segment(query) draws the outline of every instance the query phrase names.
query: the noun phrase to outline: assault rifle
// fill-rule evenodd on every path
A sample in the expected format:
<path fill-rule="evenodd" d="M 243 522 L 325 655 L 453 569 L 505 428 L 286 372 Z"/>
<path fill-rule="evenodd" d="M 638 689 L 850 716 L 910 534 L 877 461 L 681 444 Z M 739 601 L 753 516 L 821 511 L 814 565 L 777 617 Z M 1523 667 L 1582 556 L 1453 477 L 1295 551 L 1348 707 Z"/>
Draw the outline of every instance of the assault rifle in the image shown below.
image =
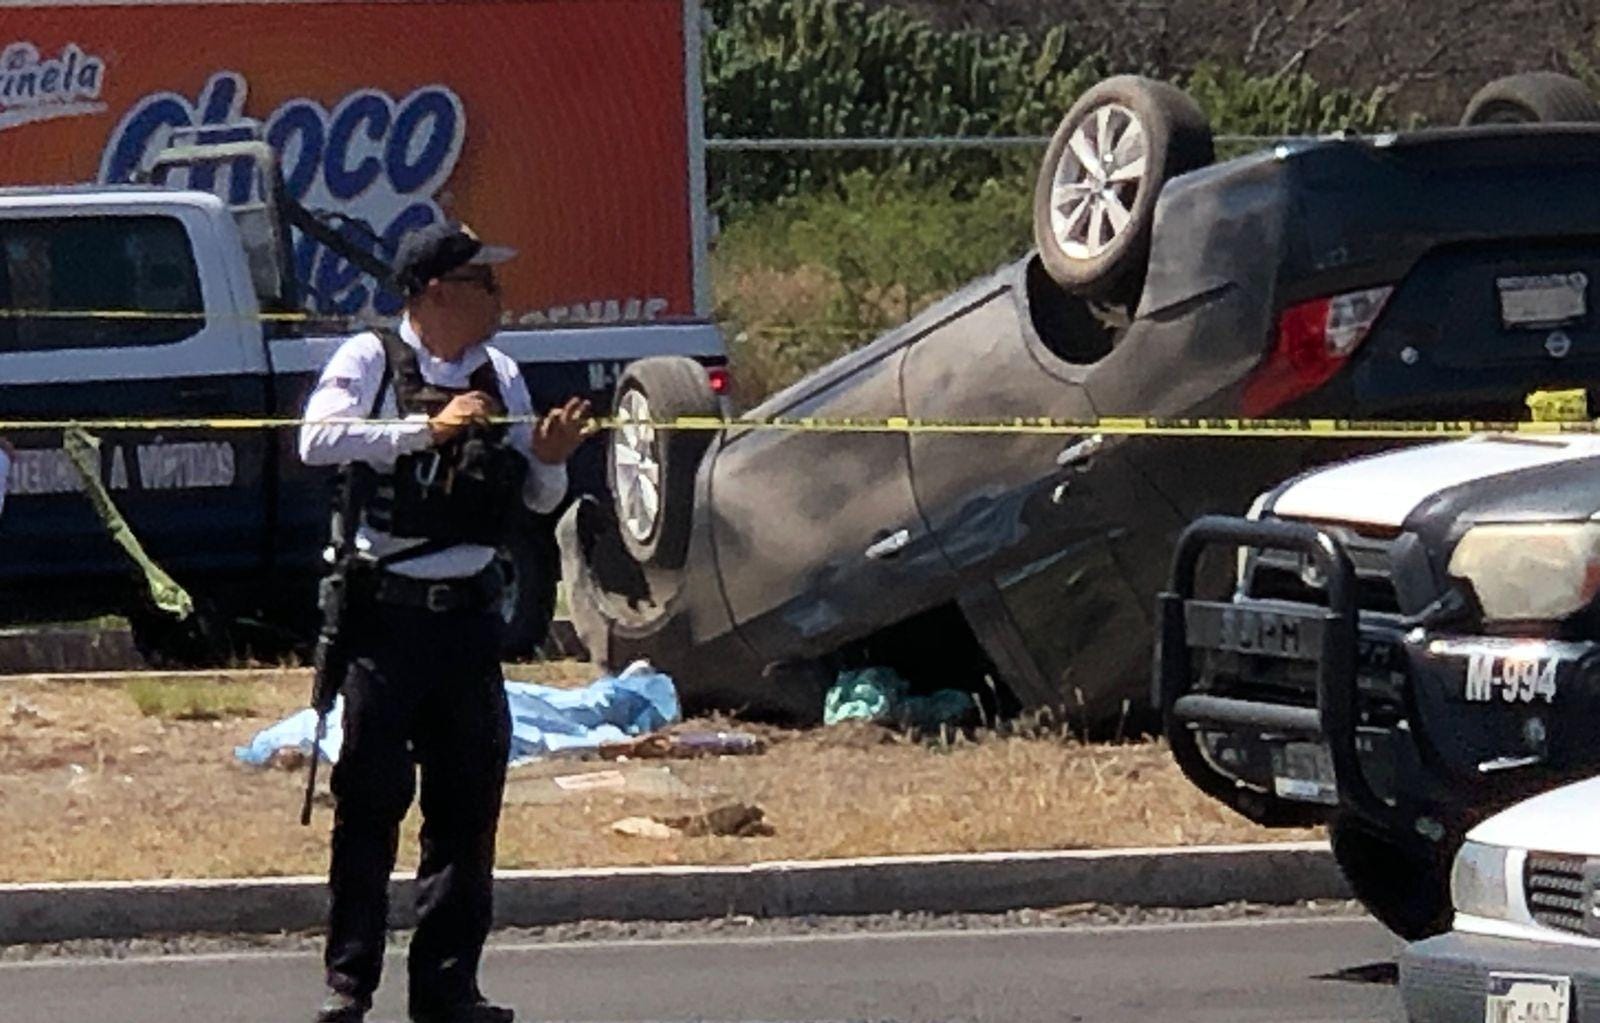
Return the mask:
<path fill-rule="evenodd" d="M 302 825 L 309 825 L 312 813 L 318 765 L 327 731 L 327 722 L 345 678 L 350 661 L 345 630 L 351 587 L 358 584 L 362 568 L 355 541 L 359 523 L 359 510 L 357 497 L 359 466 L 352 464 L 343 471 L 339 514 L 335 519 L 333 540 L 339 545 L 331 572 L 319 584 L 318 602 L 322 620 L 314 655 L 314 670 L 311 706 L 318 716 L 300 821 Z"/>

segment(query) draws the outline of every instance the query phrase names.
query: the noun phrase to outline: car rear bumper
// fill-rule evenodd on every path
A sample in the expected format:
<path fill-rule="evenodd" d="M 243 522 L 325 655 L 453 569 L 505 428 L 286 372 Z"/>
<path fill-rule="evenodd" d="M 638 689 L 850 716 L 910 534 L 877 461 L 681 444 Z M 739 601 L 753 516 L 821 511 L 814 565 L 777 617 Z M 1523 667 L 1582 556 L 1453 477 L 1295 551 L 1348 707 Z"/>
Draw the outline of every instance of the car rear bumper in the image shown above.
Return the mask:
<path fill-rule="evenodd" d="M 1600 1023 L 1600 950 L 1453 932 L 1412 945 L 1404 950 L 1399 960 L 1401 994 L 1410 1023 L 1457 1023 L 1484 1020 L 1492 974 L 1521 974 L 1545 977 L 1565 977 L 1571 981 L 1570 1023 Z"/>

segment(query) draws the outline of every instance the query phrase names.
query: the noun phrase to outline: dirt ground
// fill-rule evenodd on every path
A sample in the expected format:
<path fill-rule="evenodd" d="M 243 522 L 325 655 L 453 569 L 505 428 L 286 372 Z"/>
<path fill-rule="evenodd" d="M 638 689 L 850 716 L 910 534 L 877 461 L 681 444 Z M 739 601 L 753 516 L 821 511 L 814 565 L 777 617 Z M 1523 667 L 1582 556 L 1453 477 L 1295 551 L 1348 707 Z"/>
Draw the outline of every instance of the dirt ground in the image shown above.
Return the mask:
<path fill-rule="evenodd" d="M 750 727 L 766 746 L 759 754 L 708 758 L 544 761 L 512 770 L 500 834 L 501 868 L 749 862 L 791 858 L 1291 840 L 1317 834 L 1259 829 L 1191 789 L 1157 743 L 1088 747 L 1058 734 L 917 740 L 875 726 L 848 725 L 800 733 Z M 246 767 L 233 754 L 257 732 L 303 706 L 309 685 L 304 672 L 263 672 L 177 682 L 0 678 L 0 882 L 319 874 L 324 870 L 331 809 L 324 789 L 311 828 L 298 825 L 304 769 Z M 759 807 L 761 823 L 737 836 L 698 835 L 660 825 L 734 806 Z M 523 669 L 514 676 L 557 685 L 588 681 L 588 665 L 556 664 Z M 416 809 L 404 828 L 399 867 L 410 870 L 416 863 Z M 613 825 L 626 818 L 655 818 L 640 834 L 621 834 Z M 691 722 L 676 730 L 745 728 L 735 721 Z"/>

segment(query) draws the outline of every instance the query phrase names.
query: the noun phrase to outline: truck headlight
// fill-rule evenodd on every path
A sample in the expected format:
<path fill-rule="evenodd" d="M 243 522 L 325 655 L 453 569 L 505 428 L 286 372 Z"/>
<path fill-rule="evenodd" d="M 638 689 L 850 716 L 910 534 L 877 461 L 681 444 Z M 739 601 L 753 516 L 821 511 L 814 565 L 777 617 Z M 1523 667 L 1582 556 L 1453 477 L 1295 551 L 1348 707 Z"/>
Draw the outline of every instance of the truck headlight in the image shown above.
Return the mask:
<path fill-rule="evenodd" d="M 1487 619 L 1498 622 L 1561 620 L 1585 607 L 1600 590 L 1600 523 L 1499 524 L 1476 526 L 1467 531 L 1454 550 L 1449 567 L 1450 574 L 1471 581 Z"/>
<path fill-rule="evenodd" d="M 1507 919 L 1509 907 L 1506 866 L 1508 850 L 1501 847 L 1466 841 L 1454 859 L 1451 878 L 1452 903 L 1457 913 L 1489 919 Z"/>

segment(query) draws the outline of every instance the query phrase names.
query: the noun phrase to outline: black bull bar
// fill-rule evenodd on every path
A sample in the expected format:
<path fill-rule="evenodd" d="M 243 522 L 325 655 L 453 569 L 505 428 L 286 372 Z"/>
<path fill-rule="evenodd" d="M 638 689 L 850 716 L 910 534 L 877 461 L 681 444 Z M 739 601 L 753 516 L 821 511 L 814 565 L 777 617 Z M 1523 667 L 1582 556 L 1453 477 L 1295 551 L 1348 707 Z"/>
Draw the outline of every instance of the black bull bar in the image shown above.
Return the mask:
<path fill-rule="evenodd" d="M 1198 519 L 1183 532 L 1175 551 L 1169 589 L 1158 596 L 1158 631 L 1155 658 L 1155 699 L 1175 759 L 1188 778 L 1209 795 L 1239 810 L 1246 797 L 1235 782 L 1215 769 L 1203 754 L 1192 726 L 1245 727 L 1321 740 L 1328 749 L 1341 806 L 1375 823 L 1394 820 L 1394 808 L 1373 790 L 1361 765 L 1357 745 L 1359 687 L 1357 665 L 1359 625 L 1354 567 L 1343 548 L 1325 532 L 1306 524 L 1210 516 Z M 1271 609 L 1195 598 L 1199 557 L 1212 546 L 1282 549 L 1307 556 L 1326 580 L 1327 607 L 1273 605 Z M 1193 692 L 1192 645 L 1286 658 L 1316 663 L 1315 707 L 1286 705 Z"/>

